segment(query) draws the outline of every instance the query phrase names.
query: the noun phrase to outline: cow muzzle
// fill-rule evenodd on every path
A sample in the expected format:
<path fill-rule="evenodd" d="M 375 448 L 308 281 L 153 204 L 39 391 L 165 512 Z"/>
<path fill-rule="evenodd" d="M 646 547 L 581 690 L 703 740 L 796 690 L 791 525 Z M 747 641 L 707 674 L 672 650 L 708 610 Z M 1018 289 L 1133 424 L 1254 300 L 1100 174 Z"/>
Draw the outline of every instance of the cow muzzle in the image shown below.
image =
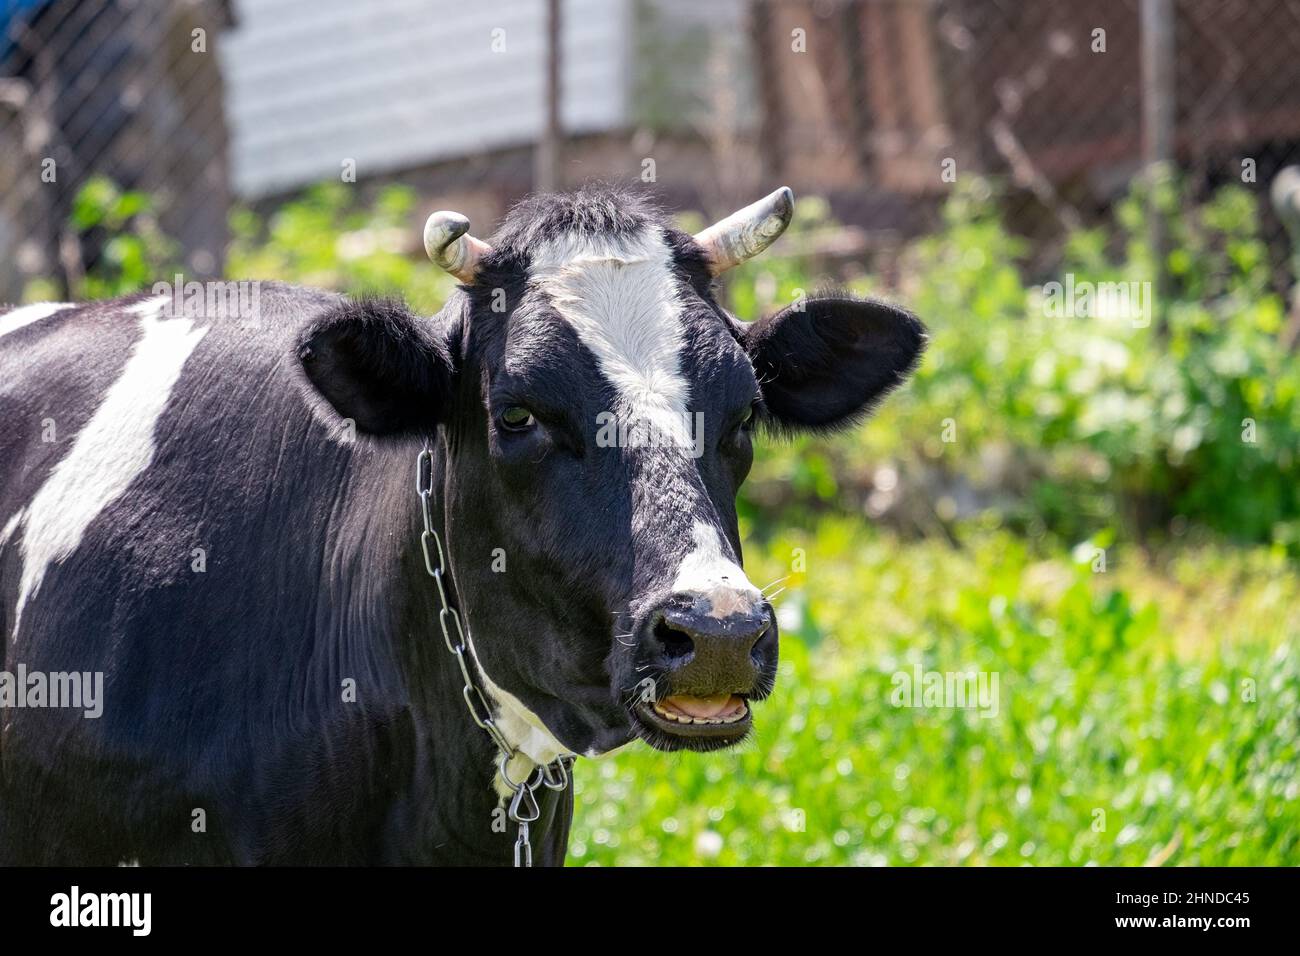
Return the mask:
<path fill-rule="evenodd" d="M 640 681 L 631 712 L 640 735 L 658 749 L 716 749 L 742 740 L 752 728 L 752 703 L 766 697 L 774 687 L 778 650 L 777 626 L 770 604 L 760 599 L 734 602 L 718 613 L 719 605 L 692 595 L 674 595 L 651 611 L 640 628 L 637 645 Z"/>

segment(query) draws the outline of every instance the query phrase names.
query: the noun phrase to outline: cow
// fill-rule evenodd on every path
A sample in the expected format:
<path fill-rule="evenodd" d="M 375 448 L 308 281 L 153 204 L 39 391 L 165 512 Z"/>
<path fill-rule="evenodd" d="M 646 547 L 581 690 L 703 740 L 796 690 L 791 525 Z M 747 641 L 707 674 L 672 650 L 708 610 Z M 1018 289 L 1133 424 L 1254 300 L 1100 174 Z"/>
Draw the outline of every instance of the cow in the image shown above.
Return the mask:
<path fill-rule="evenodd" d="M 742 570 L 735 497 L 752 464 L 754 434 L 829 430 L 857 421 L 916 367 L 926 339 L 922 323 L 898 306 L 836 292 L 806 297 L 756 322 L 739 321 L 718 304 L 715 277 L 773 243 L 792 218 L 794 196 L 785 188 L 692 236 L 649 199 L 614 186 L 524 198 L 485 242 L 455 212 L 430 215 L 423 238 L 430 258 L 460 280 L 436 316 L 417 317 L 402 302 L 261 282 L 255 307 L 188 310 L 157 290 L 98 303 L 26 305 L 0 314 L 0 622 L 9 695 L 0 699 L 0 862 L 10 864 L 141 865 L 563 864 L 573 808 L 570 765 L 641 741 L 661 751 L 707 751 L 741 742 L 775 683 L 779 634 L 771 603 Z M 50 675 L 85 677 L 83 701 L 52 700 Z"/>

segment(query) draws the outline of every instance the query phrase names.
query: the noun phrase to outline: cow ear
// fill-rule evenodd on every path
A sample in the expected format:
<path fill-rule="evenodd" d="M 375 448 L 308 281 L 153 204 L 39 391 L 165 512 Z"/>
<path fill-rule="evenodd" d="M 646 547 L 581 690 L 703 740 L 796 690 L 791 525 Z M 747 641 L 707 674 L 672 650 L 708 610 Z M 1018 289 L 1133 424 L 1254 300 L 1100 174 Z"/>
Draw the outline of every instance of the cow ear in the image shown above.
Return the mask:
<path fill-rule="evenodd" d="M 297 356 L 311 385 L 342 418 L 354 421 L 359 431 L 377 435 L 430 435 L 444 414 L 451 395 L 453 365 L 440 322 L 414 316 L 402 304 L 386 300 L 367 300 L 341 304 L 308 325 L 298 339 Z"/>
<path fill-rule="evenodd" d="M 849 423 L 864 415 L 915 368 L 926 343 L 925 328 L 917 318 L 905 310 L 883 302 L 840 296 L 808 298 L 774 315 L 742 326 L 741 337 L 760 382 L 769 423 L 779 430 L 823 429 Z"/>

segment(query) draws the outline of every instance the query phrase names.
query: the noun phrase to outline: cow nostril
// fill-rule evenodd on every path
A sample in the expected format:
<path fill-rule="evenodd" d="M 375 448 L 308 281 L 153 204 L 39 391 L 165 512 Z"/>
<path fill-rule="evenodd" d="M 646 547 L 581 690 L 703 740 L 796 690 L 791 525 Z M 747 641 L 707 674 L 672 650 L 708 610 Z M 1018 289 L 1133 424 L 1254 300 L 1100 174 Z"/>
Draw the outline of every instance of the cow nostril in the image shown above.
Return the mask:
<path fill-rule="evenodd" d="M 661 618 L 657 623 L 654 629 L 654 636 L 662 648 L 665 656 L 672 660 L 684 658 L 694 651 L 694 643 L 691 637 L 686 633 L 673 627 L 667 620 Z"/>

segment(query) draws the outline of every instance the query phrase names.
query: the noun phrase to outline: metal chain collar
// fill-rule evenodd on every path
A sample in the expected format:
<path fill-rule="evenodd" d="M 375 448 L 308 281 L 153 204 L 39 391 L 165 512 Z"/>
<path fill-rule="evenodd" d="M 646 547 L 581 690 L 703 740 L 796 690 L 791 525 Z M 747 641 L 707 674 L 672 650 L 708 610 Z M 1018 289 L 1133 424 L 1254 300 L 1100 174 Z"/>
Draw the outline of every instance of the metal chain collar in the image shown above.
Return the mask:
<path fill-rule="evenodd" d="M 558 792 L 566 789 L 570 780 L 569 771 L 574 759 L 572 755 L 563 755 L 546 765 L 535 765 L 531 773 L 521 782 L 514 781 L 507 772 L 510 761 L 521 753 L 497 727 L 485 696 L 475 683 L 466 657 L 467 639 L 460 616 L 449 600 L 445 584 L 446 564 L 441 538 L 433 526 L 431 508 L 433 488 L 433 457 L 431 449 L 425 447 L 417 458 L 416 489 L 420 501 L 423 524 L 421 547 L 426 570 L 435 581 L 440 602 L 439 623 L 446 646 L 456 659 L 464 684 L 462 694 L 471 717 L 475 724 L 487 732 L 501 752 L 498 768 L 500 777 L 513 794 L 507 810 L 508 819 L 517 825 L 518 831 L 514 847 L 514 866 L 531 867 L 532 859 L 529 826 L 540 818 L 540 808 L 535 792 L 542 787 Z"/>

